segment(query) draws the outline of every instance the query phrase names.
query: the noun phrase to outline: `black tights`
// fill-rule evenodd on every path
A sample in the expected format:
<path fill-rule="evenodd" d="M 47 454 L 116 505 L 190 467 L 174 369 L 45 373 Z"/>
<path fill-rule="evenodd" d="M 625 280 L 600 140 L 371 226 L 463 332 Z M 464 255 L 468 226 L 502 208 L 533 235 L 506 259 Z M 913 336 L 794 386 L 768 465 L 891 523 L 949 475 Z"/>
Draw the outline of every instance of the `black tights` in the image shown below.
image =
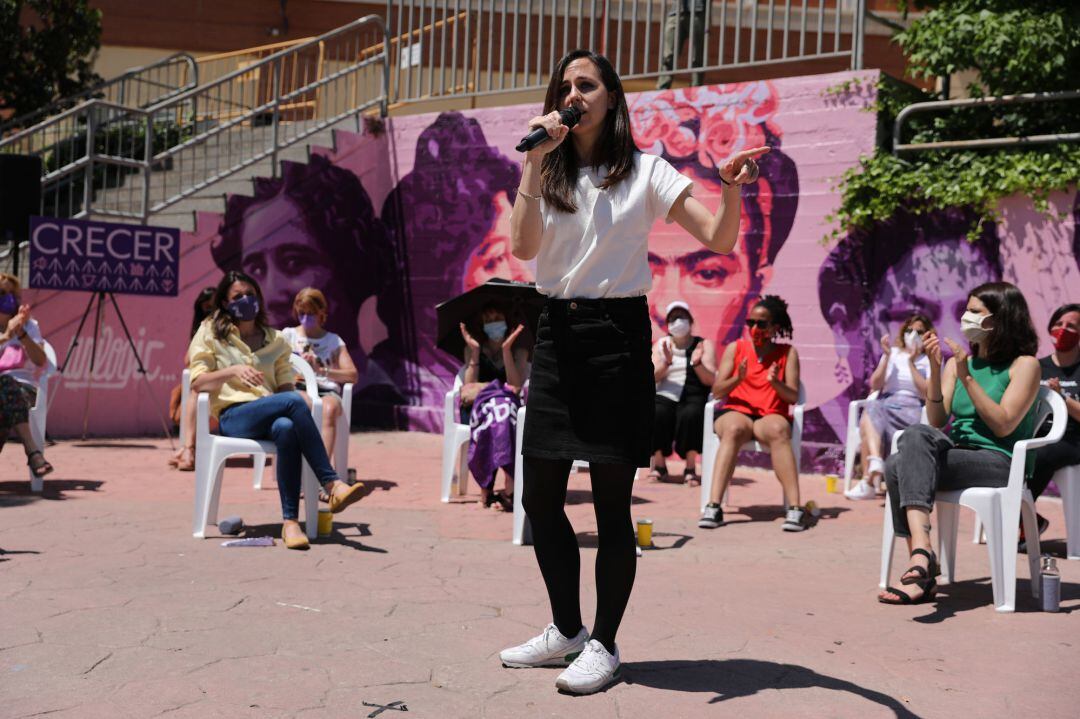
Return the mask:
<path fill-rule="evenodd" d="M 576 536 L 564 510 L 571 461 L 526 457 L 523 462 L 524 486 L 523 504 L 531 525 L 535 555 L 547 589 L 555 626 L 567 637 L 574 637 L 582 627 L 579 592 L 580 574 L 580 558 Z M 630 511 L 633 482 L 637 467 L 627 464 L 590 464 L 590 471 L 594 509 L 597 521 L 599 542 L 595 568 L 597 592 L 596 614 L 591 638 L 601 642 L 609 652 L 614 652 L 616 634 L 634 583 L 637 559 Z"/>

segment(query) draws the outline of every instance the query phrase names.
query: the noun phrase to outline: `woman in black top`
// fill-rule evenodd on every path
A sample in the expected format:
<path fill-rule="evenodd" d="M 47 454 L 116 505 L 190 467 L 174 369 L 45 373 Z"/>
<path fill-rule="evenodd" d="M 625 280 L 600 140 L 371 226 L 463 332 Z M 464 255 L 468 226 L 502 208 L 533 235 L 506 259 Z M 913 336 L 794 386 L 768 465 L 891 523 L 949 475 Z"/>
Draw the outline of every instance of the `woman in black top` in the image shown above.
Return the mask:
<path fill-rule="evenodd" d="M 1039 360 L 1041 368 L 1042 384 L 1059 393 L 1065 398 L 1069 419 L 1064 437 L 1059 442 L 1036 449 L 1033 475 L 1028 484 L 1034 498 L 1038 498 L 1059 469 L 1080 463 L 1080 304 L 1067 304 L 1060 307 L 1052 314 L 1048 326 L 1048 332 L 1053 339 L 1055 351 Z M 1039 514 L 1038 521 L 1040 533 L 1044 531 L 1049 522 Z"/>

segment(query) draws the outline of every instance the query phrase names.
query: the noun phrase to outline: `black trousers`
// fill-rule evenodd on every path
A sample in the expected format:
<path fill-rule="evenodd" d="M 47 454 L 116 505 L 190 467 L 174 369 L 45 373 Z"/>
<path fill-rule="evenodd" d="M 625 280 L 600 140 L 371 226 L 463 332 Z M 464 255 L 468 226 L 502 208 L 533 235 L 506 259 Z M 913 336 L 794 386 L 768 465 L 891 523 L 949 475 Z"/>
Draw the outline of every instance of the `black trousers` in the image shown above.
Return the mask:
<path fill-rule="evenodd" d="M 1061 441 L 1035 450 L 1035 464 L 1032 478 L 1028 481 L 1028 486 L 1034 498 L 1038 498 L 1045 490 L 1055 473 L 1063 467 L 1080 464 L 1080 443 L 1065 436 Z"/>
<path fill-rule="evenodd" d="M 685 458 L 690 451 L 701 453 L 703 449 L 703 425 L 706 397 L 690 398 L 677 402 L 661 395 L 655 395 L 655 418 L 653 432 L 652 452 L 661 451 L 666 458 L 672 454 L 672 446 L 680 457 Z"/>

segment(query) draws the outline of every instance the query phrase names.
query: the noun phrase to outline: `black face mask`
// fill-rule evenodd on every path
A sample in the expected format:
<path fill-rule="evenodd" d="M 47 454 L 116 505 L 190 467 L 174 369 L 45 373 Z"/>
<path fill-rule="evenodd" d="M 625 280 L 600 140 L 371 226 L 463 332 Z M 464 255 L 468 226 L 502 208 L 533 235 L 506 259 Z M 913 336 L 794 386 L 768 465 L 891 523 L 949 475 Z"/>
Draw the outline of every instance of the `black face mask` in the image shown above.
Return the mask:
<path fill-rule="evenodd" d="M 252 295 L 244 295 L 231 302 L 226 305 L 226 309 L 236 322 L 253 320 L 258 316 L 259 308 L 259 303 L 257 298 Z"/>

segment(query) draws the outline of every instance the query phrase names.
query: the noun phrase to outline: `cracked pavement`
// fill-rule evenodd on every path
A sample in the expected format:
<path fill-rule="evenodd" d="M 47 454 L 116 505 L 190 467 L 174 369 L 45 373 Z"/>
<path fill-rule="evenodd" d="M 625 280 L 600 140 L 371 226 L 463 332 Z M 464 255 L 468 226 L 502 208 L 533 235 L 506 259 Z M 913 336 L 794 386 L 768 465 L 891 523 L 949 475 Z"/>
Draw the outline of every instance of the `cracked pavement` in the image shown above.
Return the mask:
<path fill-rule="evenodd" d="M 478 506 L 476 491 L 447 505 L 438 502 L 441 437 L 418 433 L 353 434 L 349 462 L 373 490 L 362 502 L 335 517 L 335 534 L 304 553 L 275 548 L 224 548 L 212 526 L 205 541 L 191 538 L 193 474 L 166 469 L 167 442 L 143 439 L 59 443 L 47 453 L 57 469 L 40 497 L 30 494 L 20 447 L 8 445 L 0 463 L 0 717 L 367 717 L 378 706 L 401 700 L 409 712 L 384 711 L 379 717 L 677 717 L 810 715 L 836 717 L 1075 716 L 1080 690 L 1071 678 L 1080 671 L 1080 563 L 1062 560 L 1062 613 L 1042 614 L 1028 592 L 1026 562 L 1019 567 L 1018 612 L 1003 616 L 993 612 L 985 548 L 970 544 L 972 514 L 962 512 L 956 584 L 943 586 L 938 604 L 888 608 L 875 602 L 882 510 L 879 502 L 850 502 L 825 492 L 822 477 L 803 476 L 803 494 L 824 509 L 818 526 L 800 535 L 780 532 L 779 486 L 767 471 L 740 469 L 731 494 L 730 525 L 711 531 L 696 528 L 698 489 L 638 480 L 633 517 L 653 519 L 657 550 L 645 551 L 619 639 L 624 681 L 593 697 L 568 697 L 554 691 L 555 669 L 502 669 L 497 651 L 534 635 L 551 619 L 531 549 L 510 544 L 511 516 Z M 241 515 L 249 536 L 278 536 L 280 508 L 270 469 L 262 492 L 251 489 L 251 469 L 236 466 L 225 472 L 220 516 Z M 568 512 L 582 543 L 583 616 L 591 623 L 596 538 L 586 474 L 572 478 Z M 1051 523 L 1043 550 L 1063 555 L 1064 525 L 1060 502 L 1039 503 Z"/>

